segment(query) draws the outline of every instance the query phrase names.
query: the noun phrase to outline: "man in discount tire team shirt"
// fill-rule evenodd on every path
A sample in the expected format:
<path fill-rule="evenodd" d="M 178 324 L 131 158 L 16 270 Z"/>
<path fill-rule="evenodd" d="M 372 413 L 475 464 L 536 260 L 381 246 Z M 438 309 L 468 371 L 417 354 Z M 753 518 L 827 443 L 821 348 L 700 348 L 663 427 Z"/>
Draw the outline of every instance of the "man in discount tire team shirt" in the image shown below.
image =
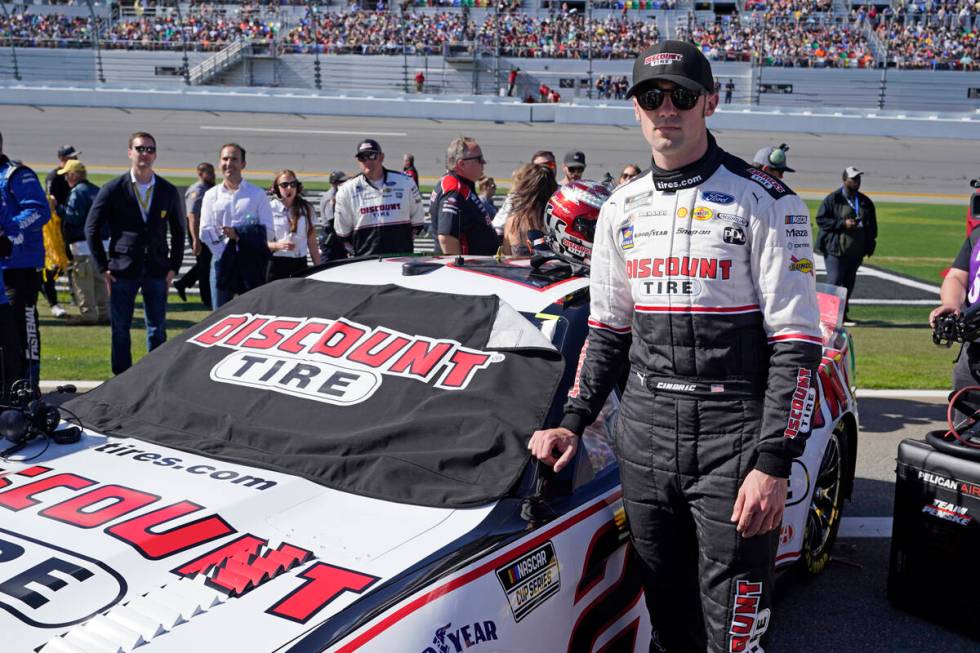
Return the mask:
<path fill-rule="evenodd" d="M 384 167 L 384 154 L 378 142 L 372 139 L 365 139 L 356 148 L 355 157 L 362 170 L 361 174 L 346 182 L 337 189 L 334 211 L 334 232 L 347 242 L 348 248 L 355 256 L 369 256 L 411 253 L 414 247 L 413 236 L 424 226 L 424 207 L 418 187 L 411 177 Z"/>
<path fill-rule="evenodd" d="M 710 65 L 698 49 L 685 42 L 664 41 L 638 55 L 628 96 L 653 154 L 652 169 L 616 189 L 600 211 L 592 257 L 590 331 L 560 427 L 534 432 L 528 448 L 538 458 L 560 470 L 572 460 L 583 429 L 592 422 L 628 364 L 630 372 L 621 405 L 616 436 L 625 505 L 653 627 L 652 651 L 762 651 L 769 624 L 774 561 L 792 459 L 802 453 L 813 407 L 821 344 L 807 209 L 801 200 L 779 181 L 720 149 L 704 124 L 718 104 Z"/>

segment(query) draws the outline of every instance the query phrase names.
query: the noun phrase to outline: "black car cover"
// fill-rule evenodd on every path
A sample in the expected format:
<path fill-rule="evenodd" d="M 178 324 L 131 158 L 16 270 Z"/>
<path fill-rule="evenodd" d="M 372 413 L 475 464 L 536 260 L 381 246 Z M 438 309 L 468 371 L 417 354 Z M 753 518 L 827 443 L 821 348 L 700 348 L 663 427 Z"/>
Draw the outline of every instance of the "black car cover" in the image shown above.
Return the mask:
<path fill-rule="evenodd" d="M 515 484 L 529 458 L 526 446 L 531 431 L 542 426 L 563 370 L 562 358 L 529 322 L 495 296 L 466 296 L 411 290 L 392 285 L 374 286 L 292 279 L 272 283 L 243 295 L 144 358 L 130 370 L 65 405 L 88 427 L 109 435 L 133 437 L 216 458 L 298 475 L 335 489 L 381 499 L 436 507 L 463 507 L 483 504 L 505 495 Z"/>

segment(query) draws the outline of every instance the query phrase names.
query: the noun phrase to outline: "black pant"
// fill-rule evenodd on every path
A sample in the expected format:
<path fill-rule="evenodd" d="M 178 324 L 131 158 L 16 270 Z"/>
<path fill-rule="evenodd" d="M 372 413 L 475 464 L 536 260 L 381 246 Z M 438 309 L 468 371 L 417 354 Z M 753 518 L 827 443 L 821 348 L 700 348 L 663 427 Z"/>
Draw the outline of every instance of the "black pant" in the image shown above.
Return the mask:
<path fill-rule="evenodd" d="M 202 303 L 208 306 L 212 306 L 211 295 L 210 277 L 211 259 L 212 255 L 210 249 L 202 244 L 201 253 L 195 256 L 195 264 L 179 279 L 173 284 L 179 288 L 187 288 L 192 287 L 198 282 L 200 291 L 200 296 Z"/>
<path fill-rule="evenodd" d="M 740 536 L 730 519 L 739 487 L 755 462 L 755 446 L 761 423 L 762 399 L 704 400 L 653 393 L 632 373 L 622 402 L 616 437 L 624 499 L 633 544 L 641 562 L 640 571 L 654 633 L 654 641 L 669 652 L 753 650 L 752 643 L 764 644 L 770 613 L 778 530 L 746 539 Z"/>
<path fill-rule="evenodd" d="M 22 376 L 22 358 L 17 326 L 12 307 L 4 302 L 0 307 L 0 403 L 8 403 L 10 399 L 10 386 Z"/>
<path fill-rule="evenodd" d="M 29 268 L 4 269 L 4 281 L 9 302 L 13 313 L 16 326 L 14 330 L 17 338 L 17 347 L 21 353 L 20 360 L 22 376 L 30 380 L 33 389 L 38 387 L 40 374 L 40 357 L 41 345 L 37 304 L 41 283 L 41 271 Z"/>
<path fill-rule="evenodd" d="M 43 278 L 41 288 L 41 290 L 50 306 L 52 307 L 58 304 L 57 291 L 56 293 L 55 283 L 57 275 L 57 270 L 45 270 L 43 273 Z"/>
<path fill-rule="evenodd" d="M 269 282 L 279 279 L 288 278 L 294 274 L 302 271 L 308 268 L 306 257 L 280 257 L 274 256 L 269 260 L 266 281 Z"/>

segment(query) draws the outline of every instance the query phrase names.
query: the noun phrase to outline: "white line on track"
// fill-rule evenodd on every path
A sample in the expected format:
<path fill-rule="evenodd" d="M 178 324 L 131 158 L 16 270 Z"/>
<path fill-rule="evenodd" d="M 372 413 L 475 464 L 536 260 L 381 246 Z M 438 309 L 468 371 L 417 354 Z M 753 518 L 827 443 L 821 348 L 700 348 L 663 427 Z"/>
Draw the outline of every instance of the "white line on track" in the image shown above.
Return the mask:
<path fill-rule="evenodd" d="M 334 135 L 345 135 L 379 137 L 405 137 L 408 133 L 400 132 L 373 132 L 351 131 L 278 128 L 249 127 L 231 126 L 211 126 L 201 125 L 200 130 L 220 131 L 235 132 L 233 131 L 255 132 L 278 133 L 309 134 Z"/>
<path fill-rule="evenodd" d="M 894 305 L 901 306 L 910 305 L 935 306 L 939 303 L 939 299 L 920 299 L 916 300 L 910 299 L 864 299 L 852 298 L 849 304 L 858 305 Z"/>
<path fill-rule="evenodd" d="M 839 528 L 838 537 L 845 538 L 891 538 L 893 517 L 844 517 Z"/>

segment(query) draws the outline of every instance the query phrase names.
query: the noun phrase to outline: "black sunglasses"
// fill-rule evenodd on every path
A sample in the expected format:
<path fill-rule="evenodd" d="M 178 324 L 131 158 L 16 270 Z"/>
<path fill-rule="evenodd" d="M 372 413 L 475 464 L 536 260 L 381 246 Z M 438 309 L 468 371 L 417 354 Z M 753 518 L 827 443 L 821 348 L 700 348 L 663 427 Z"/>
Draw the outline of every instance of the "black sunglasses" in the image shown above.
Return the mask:
<path fill-rule="evenodd" d="M 137 152 L 141 154 L 151 154 L 156 153 L 156 146 L 133 146 L 132 149 Z"/>
<path fill-rule="evenodd" d="M 360 161 L 372 160 L 376 160 L 380 154 L 377 152 L 366 152 L 356 155 L 356 159 Z"/>
<path fill-rule="evenodd" d="M 484 165 L 488 162 L 486 160 L 481 153 L 481 155 L 466 157 L 464 157 L 460 160 L 464 161 L 475 160 Z"/>
<path fill-rule="evenodd" d="M 694 91 L 681 87 L 677 87 L 670 90 L 666 90 L 658 88 L 652 88 L 644 91 L 636 95 L 637 101 L 641 108 L 648 111 L 657 109 L 662 105 L 665 98 L 669 93 L 673 106 L 680 111 L 686 111 L 691 109 L 696 105 L 698 100 L 701 95 L 701 91 Z"/>
<path fill-rule="evenodd" d="M 300 182 L 296 180 L 292 180 L 294 181 L 289 181 L 279 182 L 278 185 L 281 188 L 299 188 Z"/>

